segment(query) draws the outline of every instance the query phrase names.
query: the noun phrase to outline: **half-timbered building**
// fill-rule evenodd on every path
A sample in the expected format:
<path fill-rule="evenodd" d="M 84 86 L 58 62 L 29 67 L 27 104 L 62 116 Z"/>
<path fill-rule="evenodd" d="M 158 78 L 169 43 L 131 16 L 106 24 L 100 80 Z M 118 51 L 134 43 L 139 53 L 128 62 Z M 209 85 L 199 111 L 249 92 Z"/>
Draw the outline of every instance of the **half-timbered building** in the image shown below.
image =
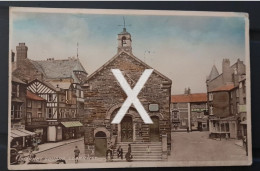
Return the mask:
<path fill-rule="evenodd" d="M 45 116 L 48 123 L 47 133 L 48 131 L 47 141 L 59 141 L 63 139 L 77 138 L 83 135 L 82 123 L 84 114 L 84 103 L 83 92 L 81 87 L 87 77 L 87 73 L 78 58 L 71 57 L 67 59 L 59 60 L 54 60 L 54 58 L 48 58 L 47 60 L 37 61 L 27 58 L 28 47 L 23 43 L 18 43 L 16 59 L 12 61 L 14 67 L 13 70 L 13 74 L 28 83 L 28 90 L 45 99 L 47 103 Z"/>

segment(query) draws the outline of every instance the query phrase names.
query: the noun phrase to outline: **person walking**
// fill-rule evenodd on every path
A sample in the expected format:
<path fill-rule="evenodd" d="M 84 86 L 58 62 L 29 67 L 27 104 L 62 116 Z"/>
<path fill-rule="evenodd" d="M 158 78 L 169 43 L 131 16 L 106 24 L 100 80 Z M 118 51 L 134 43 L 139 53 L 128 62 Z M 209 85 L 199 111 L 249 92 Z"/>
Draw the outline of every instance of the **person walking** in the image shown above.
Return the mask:
<path fill-rule="evenodd" d="M 128 144 L 128 151 L 125 156 L 126 160 L 126 161 L 130 162 L 133 157 L 131 154 L 131 144 Z"/>
<path fill-rule="evenodd" d="M 119 146 L 117 150 L 117 156 L 119 159 L 119 156 L 122 160 L 123 158 L 123 150 L 121 146 Z"/>
<path fill-rule="evenodd" d="M 110 159 L 113 159 L 113 146 L 110 142 L 108 145 L 108 148 L 106 152 L 106 159 L 108 159 L 108 154 L 110 154 Z"/>
<path fill-rule="evenodd" d="M 76 145 L 74 151 L 75 159 L 75 163 L 79 163 L 78 162 L 80 151 Z"/>

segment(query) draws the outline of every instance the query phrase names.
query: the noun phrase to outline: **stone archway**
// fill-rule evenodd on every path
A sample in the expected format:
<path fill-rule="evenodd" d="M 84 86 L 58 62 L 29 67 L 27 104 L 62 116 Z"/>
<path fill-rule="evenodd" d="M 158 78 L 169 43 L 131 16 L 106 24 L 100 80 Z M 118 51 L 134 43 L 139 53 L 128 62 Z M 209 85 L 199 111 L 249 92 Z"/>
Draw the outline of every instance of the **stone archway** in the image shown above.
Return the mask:
<path fill-rule="evenodd" d="M 98 157 L 104 157 L 106 156 L 107 144 L 109 142 L 110 136 L 110 132 L 104 127 L 99 127 L 94 130 L 95 144 L 95 156 Z"/>

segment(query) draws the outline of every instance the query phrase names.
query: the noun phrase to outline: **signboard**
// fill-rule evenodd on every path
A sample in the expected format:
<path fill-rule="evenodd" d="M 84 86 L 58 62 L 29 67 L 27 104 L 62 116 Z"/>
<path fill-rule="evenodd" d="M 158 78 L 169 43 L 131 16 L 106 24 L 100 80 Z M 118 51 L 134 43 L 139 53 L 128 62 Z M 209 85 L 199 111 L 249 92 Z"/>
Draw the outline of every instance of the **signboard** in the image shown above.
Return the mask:
<path fill-rule="evenodd" d="M 246 105 L 239 105 L 239 113 L 244 112 L 246 112 Z"/>
<path fill-rule="evenodd" d="M 149 111 L 154 112 L 159 111 L 159 105 L 157 104 L 149 104 Z"/>

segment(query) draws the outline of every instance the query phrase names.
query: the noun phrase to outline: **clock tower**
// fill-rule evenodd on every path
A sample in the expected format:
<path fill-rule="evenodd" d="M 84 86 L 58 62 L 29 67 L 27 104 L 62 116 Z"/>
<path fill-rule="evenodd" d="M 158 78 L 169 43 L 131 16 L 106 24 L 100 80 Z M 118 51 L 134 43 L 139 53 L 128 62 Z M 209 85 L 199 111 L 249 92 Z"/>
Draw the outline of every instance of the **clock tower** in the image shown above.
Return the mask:
<path fill-rule="evenodd" d="M 126 51 L 127 52 L 132 53 L 132 48 L 131 44 L 132 42 L 131 38 L 131 34 L 127 32 L 125 27 L 124 27 L 122 32 L 118 34 L 118 53 L 122 51 Z"/>

